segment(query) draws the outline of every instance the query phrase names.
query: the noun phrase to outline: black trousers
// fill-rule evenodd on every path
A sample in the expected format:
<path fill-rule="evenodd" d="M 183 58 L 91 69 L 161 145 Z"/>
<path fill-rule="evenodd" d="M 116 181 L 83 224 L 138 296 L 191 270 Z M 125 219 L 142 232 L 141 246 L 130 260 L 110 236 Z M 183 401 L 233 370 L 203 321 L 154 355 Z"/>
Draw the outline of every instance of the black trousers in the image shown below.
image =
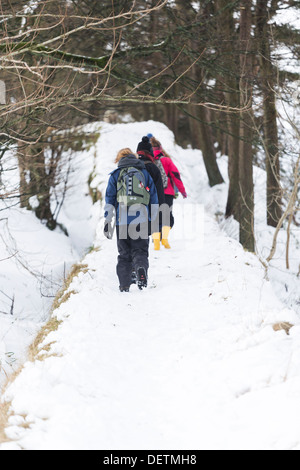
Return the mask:
<path fill-rule="evenodd" d="M 145 268 L 146 275 L 149 268 L 149 238 L 143 239 L 144 238 L 132 239 L 128 236 L 125 240 L 124 237 L 120 238 L 120 231 L 118 226 L 117 228 L 117 245 L 119 254 L 118 258 L 117 269 L 117 274 L 119 279 L 119 283 L 121 287 L 129 287 L 131 284 L 132 271 L 134 270 L 137 271 L 141 267 Z"/>
<path fill-rule="evenodd" d="M 171 210 L 170 215 L 170 227 L 173 228 L 175 222 L 172 210 L 173 206 L 174 198 L 174 196 L 165 194 L 165 200 L 166 204 L 170 207 Z"/>

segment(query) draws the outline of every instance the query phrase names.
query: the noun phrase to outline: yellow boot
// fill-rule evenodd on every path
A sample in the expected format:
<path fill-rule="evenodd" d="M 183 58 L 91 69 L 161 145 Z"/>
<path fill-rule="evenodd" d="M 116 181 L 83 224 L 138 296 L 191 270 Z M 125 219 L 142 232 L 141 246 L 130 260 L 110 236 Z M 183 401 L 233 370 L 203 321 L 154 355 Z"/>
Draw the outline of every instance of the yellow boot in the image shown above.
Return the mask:
<path fill-rule="evenodd" d="M 160 232 L 156 232 L 158 233 L 153 233 L 152 236 L 154 244 L 154 249 L 155 251 L 159 251 L 160 249 L 160 242 L 161 236 Z"/>
<path fill-rule="evenodd" d="M 171 228 L 171 227 L 164 226 L 162 229 L 162 245 L 167 249 L 171 249 L 171 247 L 169 243 L 168 238 Z"/>

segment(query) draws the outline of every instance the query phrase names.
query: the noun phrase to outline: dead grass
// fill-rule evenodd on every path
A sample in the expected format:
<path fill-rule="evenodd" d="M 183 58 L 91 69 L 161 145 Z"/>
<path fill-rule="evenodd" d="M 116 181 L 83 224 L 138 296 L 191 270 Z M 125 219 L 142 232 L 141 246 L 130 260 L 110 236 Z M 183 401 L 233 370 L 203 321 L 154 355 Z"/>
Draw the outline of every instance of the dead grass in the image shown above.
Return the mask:
<path fill-rule="evenodd" d="M 33 361 L 37 360 L 41 361 L 56 354 L 51 353 L 51 346 L 54 342 L 41 346 L 48 335 L 53 331 L 57 331 L 62 322 L 56 318 L 55 311 L 59 306 L 68 301 L 71 295 L 76 295 L 76 290 L 69 290 L 71 284 L 74 278 L 83 272 L 84 273 L 88 272 L 88 265 L 84 264 L 75 264 L 72 268 L 64 282 L 63 286 L 57 294 L 52 305 L 50 320 L 41 328 L 28 350 L 28 360 L 33 362 Z M 9 418 L 11 415 L 10 408 L 11 404 L 9 402 L 0 403 L 0 443 L 10 442 L 5 433 L 5 429 L 7 426 Z M 2 390 L 2 394 L 8 387 L 13 382 L 23 369 L 23 365 L 20 368 L 8 377 L 7 381 Z"/>
<path fill-rule="evenodd" d="M 51 345 L 49 344 L 41 348 L 41 345 L 46 337 L 47 337 L 50 332 L 56 331 L 61 323 L 57 318 L 58 317 L 53 316 L 47 323 L 48 324 L 44 325 L 35 338 L 33 342 L 29 347 L 28 352 L 28 360 L 32 362 L 37 359 L 41 359 L 40 352 L 44 351 L 49 353 Z"/>
<path fill-rule="evenodd" d="M 0 403 L 0 443 L 8 442 L 9 439 L 7 437 L 5 433 L 5 429 L 7 425 L 9 417 L 9 413 L 10 403 Z"/>
<path fill-rule="evenodd" d="M 74 278 L 80 274 L 88 272 L 88 264 L 75 264 L 72 268 L 67 277 L 62 288 L 58 292 L 56 296 L 52 305 L 51 314 L 50 320 L 43 327 L 39 332 L 33 342 L 29 348 L 29 360 L 33 361 L 37 359 L 42 360 L 50 355 L 51 344 L 46 345 L 41 348 L 41 345 L 44 341 L 48 334 L 59 329 L 59 325 L 63 322 L 57 318 L 54 314 L 55 310 L 59 308 L 62 304 L 68 301 L 71 296 L 76 294 L 76 290 L 69 290 L 71 284 Z M 44 354 L 40 355 L 43 350 Z"/>
<path fill-rule="evenodd" d="M 1 403 L 0 401 L 0 444 L 2 443 L 9 442 L 10 440 L 5 433 L 5 429 L 7 426 L 9 418 L 12 414 L 10 410 L 11 403 L 9 402 L 5 402 Z M 3 387 L 2 392 L 3 394 L 7 388 L 15 379 L 19 374 L 21 371 L 23 367 L 22 366 L 18 368 L 18 369 L 8 376 L 6 382 Z"/>
<path fill-rule="evenodd" d="M 68 290 L 74 278 L 80 274 L 81 272 L 85 273 L 88 272 L 88 265 L 84 264 L 77 264 L 72 267 L 72 268 L 70 272 L 64 282 L 63 286 L 57 294 L 53 303 L 52 308 L 52 312 L 56 310 L 63 303 L 67 301 L 70 296 L 75 291 L 68 292 Z"/>
<path fill-rule="evenodd" d="M 290 329 L 294 327 L 292 326 L 295 326 L 288 322 L 280 322 L 273 325 L 273 330 L 277 332 L 278 331 L 284 330 L 285 331 L 287 335 L 289 335 Z"/>
<path fill-rule="evenodd" d="M 59 291 L 56 296 L 53 303 L 51 311 L 51 316 L 49 320 L 42 328 L 37 335 L 35 339 L 29 348 L 28 354 L 28 358 L 30 361 L 39 360 L 43 360 L 47 357 L 51 356 L 50 351 L 52 343 L 46 345 L 41 348 L 41 344 L 43 343 L 48 334 L 58 329 L 62 321 L 58 320 L 54 314 L 55 310 L 59 308 L 62 304 L 68 301 L 71 296 L 76 294 L 76 290 L 69 290 L 71 284 L 74 278 L 82 272 L 84 273 L 88 272 L 88 265 L 84 264 L 75 264 L 72 268 L 66 279 L 63 286 Z"/>

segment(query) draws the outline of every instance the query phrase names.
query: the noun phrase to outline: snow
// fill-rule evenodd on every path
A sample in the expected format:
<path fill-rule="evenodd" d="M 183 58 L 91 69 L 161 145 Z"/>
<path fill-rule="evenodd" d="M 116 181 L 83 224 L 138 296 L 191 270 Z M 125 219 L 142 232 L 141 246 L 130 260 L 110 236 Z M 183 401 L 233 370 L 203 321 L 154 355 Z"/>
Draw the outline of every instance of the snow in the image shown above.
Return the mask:
<path fill-rule="evenodd" d="M 270 24 L 276 23 L 278 25 L 288 25 L 292 28 L 298 30 L 300 29 L 300 12 L 299 8 L 295 7 L 288 7 L 288 9 L 285 5 L 285 8 L 281 8 L 283 9 L 277 11 L 276 15 L 274 16 L 270 22 Z"/>
<path fill-rule="evenodd" d="M 289 47 L 284 44 L 277 43 L 276 46 L 274 42 L 273 47 L 274 49 L 272 54 L 274 59 L 277 63 L 277 65 L 280 69 L 296 75 L 300 73 L 299 56 L 297 52 L 297 47 L 294 45 L 290 45 Z M 284 26 L 288 26 L 290 30 L 300 31 L 300 11 L 299 7 L 293 7 L 285 5 L 279 5 L 279 8 L 274 16 L 270 19 L 269 24 L 273 25 Z"/>
<path fill-rule="evenodd" d="M 272 57 L 279 69 L 291 73 L 300 75 L 300 68 L 299 59 L 292 47 L 286 46 L 282 44 L 280 45 L 276 45 L 276 48 L 272 55 Z"/>
<path fill-rule="evenodd" d="M 68 228 L 69 238 L 59 229 L 51 233 L 35 216 L 33 212 L 22 209 L 12 199 L 11 206 L 4 200 L 0 200 L 0 225 L 1 229 L 0 240 L 1 279 L 0 298 L 0 387 L 4 383 L 8 374 L 24 362 L 24 356 L 26 349 L 48 317 L 51 306 L 56 293 L 62 285 L 64 277 L 74 263 L 78 262 L 89 246 L 93 244 L 96 223 L 95 218 L 95 209 L 88 194 L 88 173 L 93 167 L 94 159 L 92 153 L 83 152 L 73 155 L 72 168 L 69 178 L 69 187 L 58 221 Z M 11 153 L 6 153 L 2 163 L 5 170 L 3 174 L 3 186 L 13 194 L 18 184 L 17 162 Z"/>
<path fill-rule="evenodd" d="M 42 248 L 42 243 L 51 246 L 46 229 L 31 219 L 29 227 L 40 227 L 41 232 L 35 245 L 31 242 L 30 259 L 36 245 L 36 264 L 40 259 L 38 253 L 44 252 L 50 258 L 43 261 L 46 265 L 61 269 L 64 260 L 79 259 L 78 253 L 72 255 L 72 246 L 76 246 L 82 257 L 81 262 L 88 267 L 75 278 L 69 287 L 70 297 L 53 312 L 61 322 L 57 330 L 50 333 L 43 342 L 43 347 L 49 346 L 48 357 L 34 362 L 26 362 L 21 372 L 5 391 L 1 400 L 10 403 L 11 414 L 6 431 L 9 441 L 0 446 L 0 450 L 55 450 L 206 449 L 252 449 L 273 450 L 300 449 L 300 423 L 299 419 L 300 367 L 299 281 L 296 277 L 299 260 L 299 231 L 293 230 L 290 273 L 286 271 L 281 253 L 271 265 L 268 278 L 258 257 L 244 251 L 236 239 L 236 225 L 233 220 L 224 221 L 220 215 L 224 211 L 227 189 L 226 157 L 219 158 L 219 162 L 226 184 L 209 188 L 200 150 L 184 150 L 175 144 L 172 132 L 164 124 L 152 122 L 110 125 L 101 123 L 93 125 L 101 134 L 95 148 L 79 158 L 78 171 L 88 175 L 94 167 L 93 186 L 104 194 L 109 172 L 115 168 L 114 159 L 119 148 L 131 147 L 134 152 L 142 136 L 150 132 L 160 140 L 179 168 L 189 196 L 186 201 L 180 197 L 175 202 L 175 227 L 170 236 L 171 250 L 150 251 L 149 287 L 141 293 L 134 285 L 129 294 L 119 293 L 115 269 L 117 256 L 116 240 L 108 241 L 102 236 L 103 222 L 101 204 L 89 205 L 82 178 L 81 190 L 68 197 L 61 215 L 64 224 L 71 227 L 71 239 L 50 232 L 54 252 Z M 258 247 L 260 254 L 269 245 L 274 231 L 266 227 L 263 213 L 265 173 L 258 169 L 255 174 Z M 293 325 L 288 336 L 284 330 L 275 332 L 273 327 L 276 322 L 288 322 Z M 88 243 L 98 249 L 84 255 L 84 245 Z M 294 297 L 285 298 L 286 287 L 295 289 Z M 76 208 L 80 215 L 77 227 Z M 12 223 L 12 233 L 18 232 Z M 83 230 L 88 235 L 79 238 Z M 24 240 L 23 251 L 29 240 Z"/>

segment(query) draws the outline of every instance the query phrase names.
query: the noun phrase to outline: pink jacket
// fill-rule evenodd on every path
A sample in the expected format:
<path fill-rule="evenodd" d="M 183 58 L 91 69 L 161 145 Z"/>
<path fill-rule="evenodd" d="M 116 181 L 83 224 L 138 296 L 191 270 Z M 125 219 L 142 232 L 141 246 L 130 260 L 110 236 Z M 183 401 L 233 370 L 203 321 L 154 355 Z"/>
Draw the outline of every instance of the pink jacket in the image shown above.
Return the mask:
<path fill-rule="evenodd" d="M 181 179 L 180 173 L 178 169 L 171 159 L 167 157 L 165 157 L 161 150 L 153 149 L 154 156 L 157 160 L 159 158 L 161 162 L 168 177 L 168 185 L 164 191 L 166 195 L 170 195 L 175 196 L 175 191 L 174 187 L 176 186 L 185 199 L 187 196 L 185 188 L 183 183 Z"/>

